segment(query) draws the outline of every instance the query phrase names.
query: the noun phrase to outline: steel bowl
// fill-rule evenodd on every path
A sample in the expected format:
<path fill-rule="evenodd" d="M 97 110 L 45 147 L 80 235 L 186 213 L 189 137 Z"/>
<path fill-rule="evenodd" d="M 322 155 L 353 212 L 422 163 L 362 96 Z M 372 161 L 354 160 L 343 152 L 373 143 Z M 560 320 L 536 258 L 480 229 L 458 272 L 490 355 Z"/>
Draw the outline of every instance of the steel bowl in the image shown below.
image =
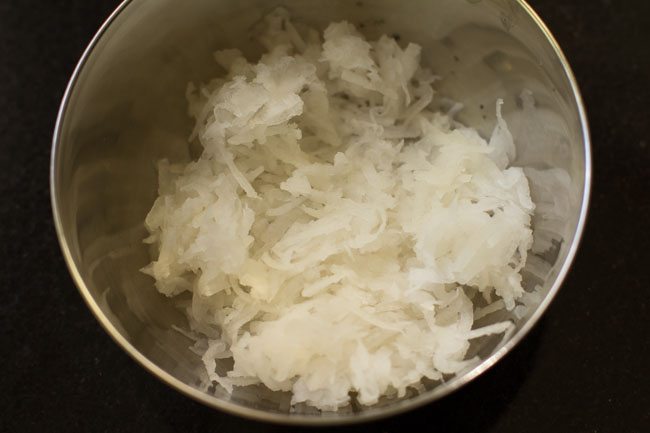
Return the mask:
<path fill-rule="evenodd" d="M 254 419 L 286 423 L 319 424 L 354 422 L 396 414 L 439 399 L 479 376 L 521 341 L 551 303 L 571 265 L 585 224 L 590 186 L 591 161 L 587 121 L 578 87 L 565 57 L 545 25 L 525 2 L 512 0 L 202 0 L 183 2 L 176 0 L 126 0 L 105 22 L 84 53 L 65 92 L 55 130 L 51 163 L 51 194 L 55 225 L 70 272 L 88 306 L 112 338 L 140 364 L 171 387 L 211 407 Z M 219 73 L 211 55 L 218 48 L 238 47 L 252 58 L 261 53 L 253 35 L 262 17 L 280 4 L 290 10 L 294 18 L 323 29 L 327 23 L 344 19 L 358 25 L 370 38 L 386 32 L 423 46 L 423 61 L 444 79 L 437 85 L 441 95 L 465 103 L 458 118 L 488 136 L 495 123 L 495 99 L 505 99 L 504 111 L 515 138 L 518 156 L 514 164 L 526 167 L 537 208 L 533 221 L 536 239 L 523 277 L 526 289 L 538 293 L 529 297 L 529 309 L 519 308 L 513 313 L 496 313 L 478 321 L 484 325 L 510 317 L 516 329 L 508 335 L 487 337 L 473 343 L 468 354 L 481 360 L 443 383 L 424 383 L 423 390 L 398 398 L 386 398 L 371 407 L 353 405 L 334 412 L 321 412 L 305 406 L 291 407 L 288 393 L 274 393 L 262 387 L 237 388 L 232 395 L 208 383 L 199 357 L 189 349 L 193 342 L 178 331 L 188 327 L 185 317 L 170 300 L 158 294 L 151 279 L 138 270 L 152 260 L 143 240 L 147 233 L 142 223 L 157 194 L 156 160 L 181 160 L 190 158 L 187 138 L 192 126 L 186 111 L 185 91 L 188 82 L 204 82 Z M 522 92 L 532 93 L 535 107 L 522 103 Z"/>

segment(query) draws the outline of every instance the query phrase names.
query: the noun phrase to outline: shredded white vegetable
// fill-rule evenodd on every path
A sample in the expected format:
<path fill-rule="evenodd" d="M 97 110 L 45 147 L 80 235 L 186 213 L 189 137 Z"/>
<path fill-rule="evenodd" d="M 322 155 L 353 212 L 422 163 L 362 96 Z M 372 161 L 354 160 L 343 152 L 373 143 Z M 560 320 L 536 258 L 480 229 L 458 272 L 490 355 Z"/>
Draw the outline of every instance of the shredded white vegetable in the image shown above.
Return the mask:
<path fill-rule="evenodd" d="M 298 31 L 281 8 L 265 18 L 268 28 L 261 40 L 268 50 L 255 65 L 236 50 L 219 51 L 215 57 L 228 73 L 208 85 L 188 88 L 189 113 L 197 119 L 194 134 L 204 149 L 201 157 L 188 164 L 159 163 L 159 195 L 145 222 L 157 257 L 144 271 L 155 278 L 157 289 L 168 297 L 191 291 L 190 324 L 209 341 L 203 357 L 210 378 L 232 392 L 232 387 L 260 383 L 273 390 L 293 391 L 293 404 L 303 402 L 326 411 L 347 405 L 353 393 L 361 404 L 372 405 L 383 395 L 404 395 L 408 386 L 417 388 L 423 378 L 437 380 L 461 370 L 473 361 L 465 358 L 470 339 L 507 331 L 510 321 L 474 330 L 474 305 L 466 293 L 469 287 L 511 310 L 523 293 L 520 273 L 532 243 L 531 216 L 534 208 L 523 169 L 510 166 L 515 148 L 497 101 L 498 123 L 489 141 L 470 128 L 460 126 L 447 115 L 428 109 L 435 96 L 433 74 L 420 66 L 420 46 L 413 44 L 402 46 L 387 36 L 368 42 L 349 22 L 332 23 L 321 38 L 316 31 Z M 225 375 L 216 374 L 216 359 L 233 358 L 235 366 Z"/>

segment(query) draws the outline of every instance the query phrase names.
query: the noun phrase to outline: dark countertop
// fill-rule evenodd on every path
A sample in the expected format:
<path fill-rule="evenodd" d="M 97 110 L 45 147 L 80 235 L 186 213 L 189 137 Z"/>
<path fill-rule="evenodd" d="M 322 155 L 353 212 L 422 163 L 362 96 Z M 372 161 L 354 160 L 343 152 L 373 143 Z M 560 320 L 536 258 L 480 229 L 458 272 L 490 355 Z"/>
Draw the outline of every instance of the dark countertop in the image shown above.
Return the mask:
<path fill-rule="evenodd" d="M 561 291 L 539 325 L 511 354 L 474 382 L 448 398 L 402 416 L 340 431 L 395 433 L 404 431 L 471 432 L 650 432 L 650 343 L 649 278 L 650 162 L 650 5 L 646 0 L 609 0 L 530 0 L 564 48 L 580 83 L 591 123 L 595 172 L 590 216 L 581 250 Z M 0 189 L 3 200 L 0 210 L 0 356 L 0 432 L 285 432 L 293 429 L 250 422 L 203 407 L 168 388 L 131 360 L 102 330 L 77 293 L 61 257 L 51 220 L 48 179 L 50 139 L 60 98 L 78 57 L 100 24 L 116 5 L 116 0 L 63 0 L 0 2 Z"/>

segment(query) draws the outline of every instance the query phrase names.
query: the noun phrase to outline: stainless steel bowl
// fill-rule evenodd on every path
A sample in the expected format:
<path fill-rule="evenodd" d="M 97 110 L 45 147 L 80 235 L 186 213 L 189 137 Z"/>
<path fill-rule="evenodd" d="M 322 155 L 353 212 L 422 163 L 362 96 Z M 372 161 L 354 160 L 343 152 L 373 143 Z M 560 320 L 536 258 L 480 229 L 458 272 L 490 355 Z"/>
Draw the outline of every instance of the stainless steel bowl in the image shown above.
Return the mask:
<path fill-rule="evenodd" d="M 174 388 L 207 405 L 247 417 L 276 422 L 314 424 L 351 422 L 391 415 L 433 401 L 453 391 L 480 375 L 513 348 L 540 318 L 558 290 L 573 260 L 585 221 L 590 185 L 590 147 L 585 113 L 575 80 L 564 56 L 544 24 L 524 1 L 504 0 L 195 0 L 186 3 L 175 0 L 127 0 L 112 14 L 89 45 L 73 75 L 64 98 L 55 130 L 51 167 L 51 189 L 54 218 L 64 256 L 80 292 L 100 323 L 122 348 L 149 371 Z M 254 57 L 260 50 L 249 36 L 262 16 L 280 4 L 288 8 L 295 18 L 319 27 L 342 18 L 361 25 L 368 36 L 398 33 L 403 39 L 423 45 L 424 61 L 445 79 L 439 85 L 440 93 L 466 104 L 460 119 L 488 135 L 494 124 L 495 99 L 505 98 L 505 113 L 514 133 L 518 150 L 517 164 L 549 174 L 532 180 L 532 195 L 541 205 L 535 217 L 535 249 L 524 275 L 527 288 L 537 287 L 541 296 L 536 306 L 515 321 L 517 329 L 507 338 L 493 337 L 480 340 L 470 348 L 470 355 L 479 355 L 481 362 L 442 384 L 425 384 L 427 390 L 398 399 L 385 399 L 372 407 L 347 407 L 336 413 L 322 413 L 302 406 L 291 409 L 288 395 L 259 388 L 240 388 L 231 396 L 219 388 L 204 392 L 206 380 L 199 358 L 188 349 L 192 342 L 171 327 L 186 327 L 185 318 L 170 301 L 157 293 L 151 279 L 138 271 L 151 260 L 142 240 L 146 234 L 142 223 L 157 193 L 155 161 L 163 157 L 176 160 L 190 157 L 186 139 L 191 128 L 184 95 L 187 82 L 203 82 L 217 73 L 211 53 L 218 48 L 237 47 Z M 527 89 L 533 92 L 537 108 L 523 114 L 520 94 Z M 505 318 L 503 313 L 481 319 L 485 324 Z"/>

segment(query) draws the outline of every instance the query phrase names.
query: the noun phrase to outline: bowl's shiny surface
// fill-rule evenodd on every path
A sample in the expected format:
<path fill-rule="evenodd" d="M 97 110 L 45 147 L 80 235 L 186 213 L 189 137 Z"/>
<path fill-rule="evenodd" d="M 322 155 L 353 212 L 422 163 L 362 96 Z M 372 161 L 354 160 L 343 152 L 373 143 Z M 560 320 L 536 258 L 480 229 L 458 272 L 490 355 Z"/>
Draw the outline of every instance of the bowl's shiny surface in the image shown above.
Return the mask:
<path fill-rule="evenodd" d="M 357 421 L 396 413 L 442 397 L 485 371 L 520 341 L 549 305 L 571 264 L 585 221 L 590 184 L 591 163 L 586 118 L 572 72 L 549 32 L 525 3 L 513 0 L 381 0 L 355 2 L 343 0 L 195 0 L 191 2 L 126 0 L 108 20 L 88 48 L 74 74 L 62 104 L 54 138 L 51 178 L 52 198 L 56 226 L 66 260 L 83 297 L 106 330 L 135 359 L 168 384 L 203 403 L 241 415 L 271 421 L 319 424 Z M 555 209 L 559 212 L 539 212 L 535 217 L 535 270 L 524 271 L 527 287 L 540 286 L 542 298 L 538 308 L 516 321 L 516 330 L 505 342 L 498 337 L 484 339 L 470 349 L 483 361 L 464 373 L 421 394 L 385 400 L 370 408 L 347 407 L 336 413 L 321 414 L 303 406 L 290 411 L 288 395 L 244 387 L 230 396 L 222 390 L 202 391 L 205 380 L 201 360 L 188 349 L 191 342 L 171 326 L 186 327 L 183 314 L 155 290 L 152 280 L 138 271 L 151 260 L 142 239 L 147 235 L 142 222 L 157 193 L 155 162 L 162 157 L 179 161 L 190 157 L 186 140 L 192 125 L 186 113 L 185 91 L 187 83 L 205 81 L 218 73 L 211 54 L 217 48 L 238 47 L 253 58 L 259 50 L 251 37 L 261 17 L 279 4 L 288 8 L 296 19 L 321 28 L 330 22 L 344 19 L 361 25 L 368 36 L 397 33 L 405 40 L 422 44 L 424 60 L 443 80 L 438 87 L 441 93 L 466 104 L 460 119 L 488 135 L 494 124 L 494 103 L 497 98 L 505 99 L 504 111 L 518 146 L 517 165 L 538 169 L 563 169 L 570 178 L 567 189 L 531 184 L 533 198 L 547 201 L 546 209 Z M 537 108 L 532 117 L 522 118 L 520 94 L 525 89 L 533 92 Z M 484 323 L 504 318 L 497 315 Z"/>

